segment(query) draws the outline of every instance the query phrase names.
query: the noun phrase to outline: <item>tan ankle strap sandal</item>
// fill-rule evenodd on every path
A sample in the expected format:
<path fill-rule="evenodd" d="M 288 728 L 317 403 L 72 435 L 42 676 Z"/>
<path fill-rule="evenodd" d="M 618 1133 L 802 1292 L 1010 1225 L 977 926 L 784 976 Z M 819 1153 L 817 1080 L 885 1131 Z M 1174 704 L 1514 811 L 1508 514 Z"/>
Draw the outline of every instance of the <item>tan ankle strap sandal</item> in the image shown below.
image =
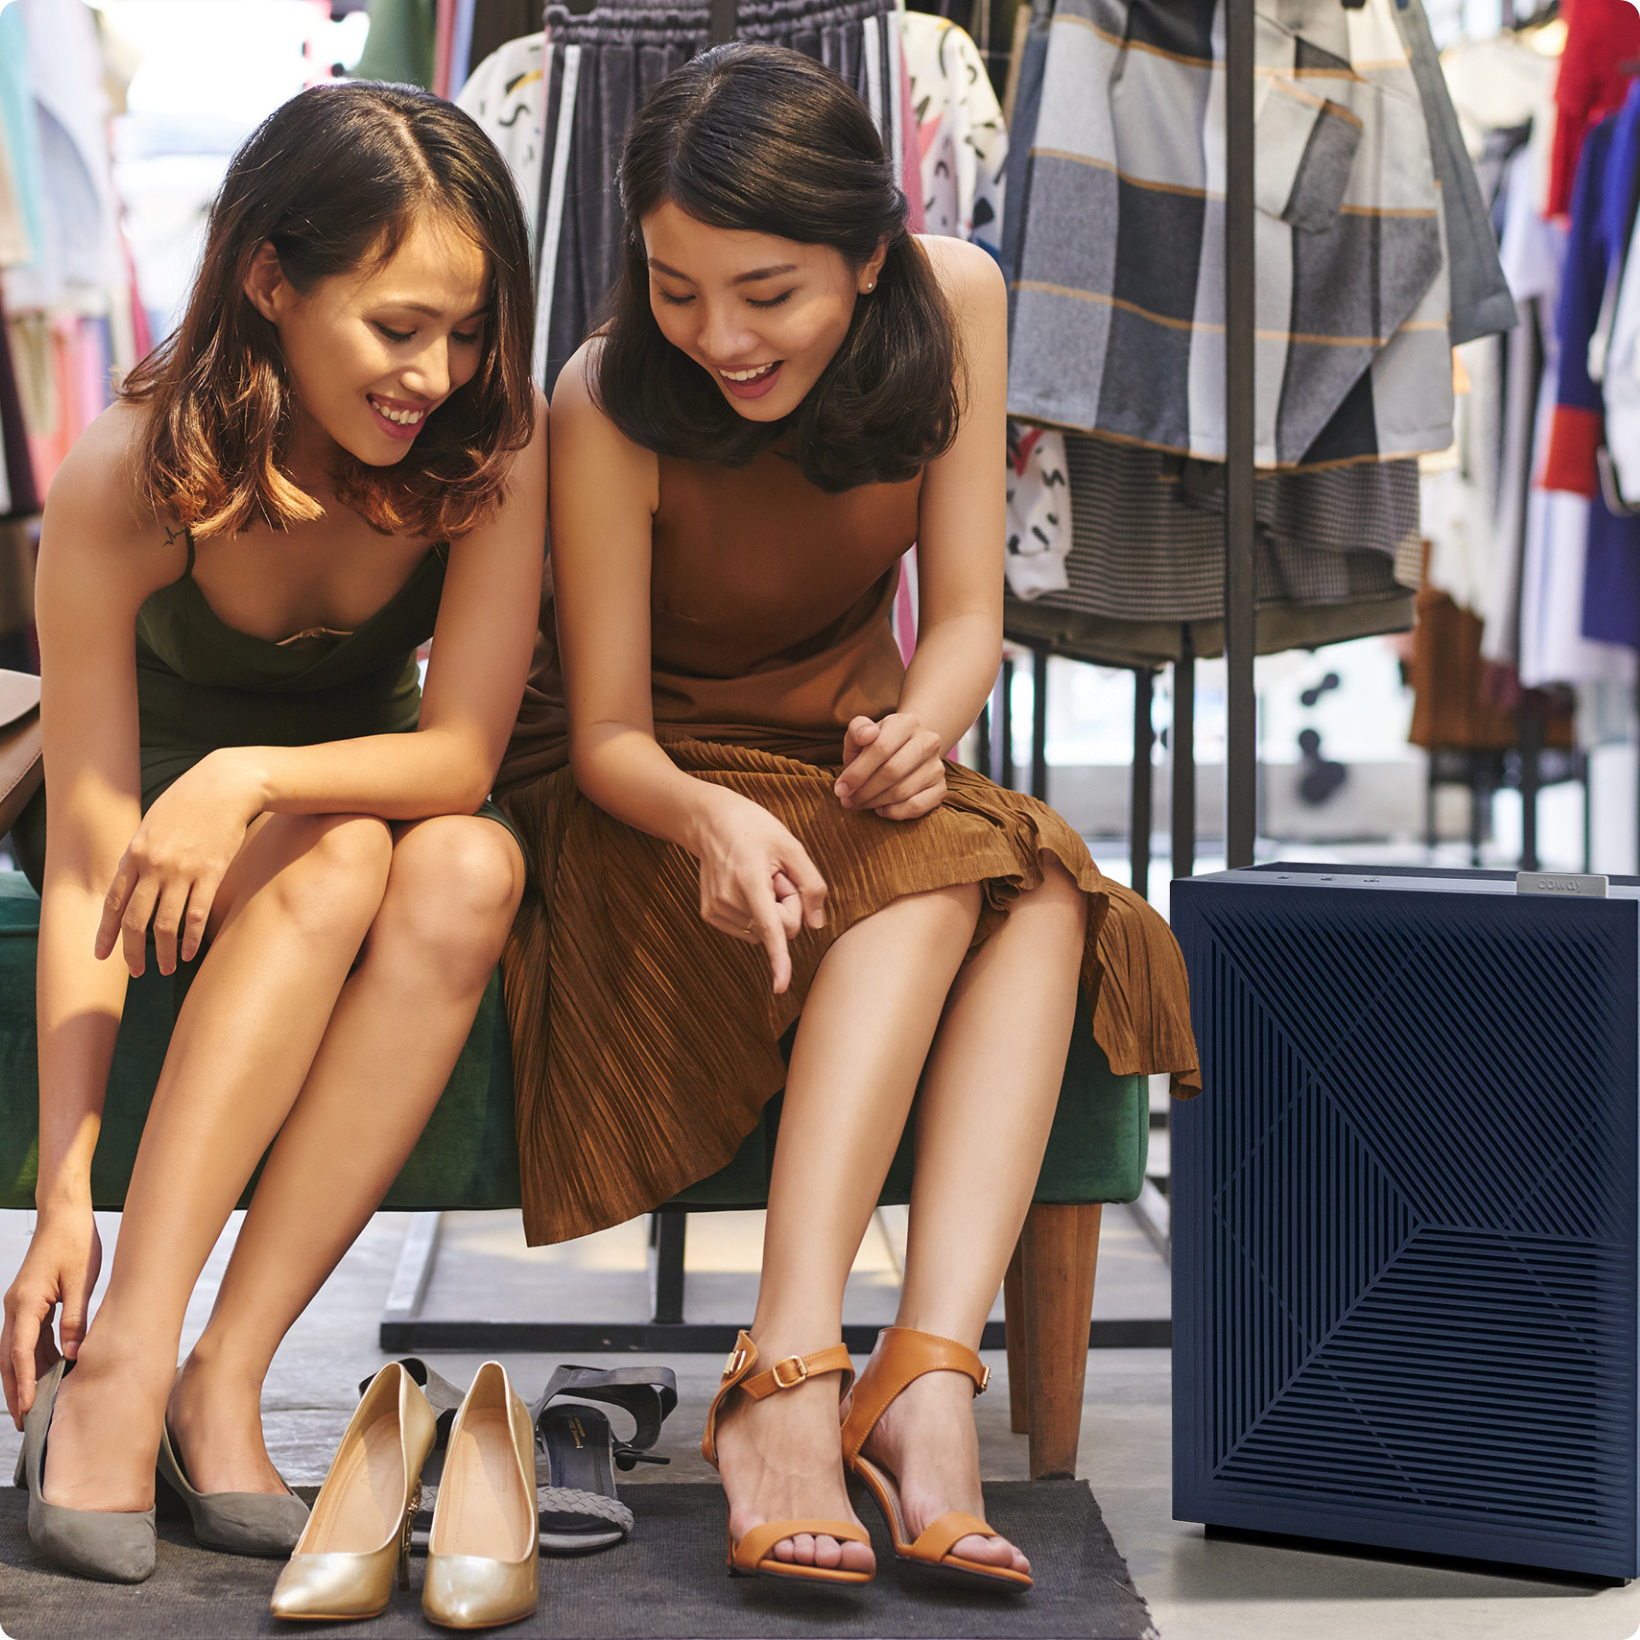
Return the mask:
<path fill-rule="evenodd" d="M 839 1403 L 855 1380 L 848 1349 L 840 1343 L 803 1356 L 789 1356 L 760 1372 L 757 1347 L 746 1331 L 741 1331 L 725 1366 L 722 1383 L 708 1413 L 701 1449 L 703 1457 L 715 1470 L 718 1466 L 716 1431 L 718 1418 L 727 1398 L 739 1389 L 756 1401 L 797 1386 L 812 1378 L 840 1372 Z M 825 1535 L 842 1542 L 869 1544 L 869 1535 L 853 1521 L 806 1519 L 768 1522 L 753 1528 L 738 1540 L 729 1534 L 727 1560 L 731 1575 L 762 1575 L 801 1580 L 856 1584 L 869 1582 L 875 1573 L 786 1562 L 772 1558 L 775 1544 L 800 1534 Z"/>
<path fill-rule="evenodd" d="M 857 1384 L 843 1431 L 844 1464 L 871 1492 L 887 1523 L 897 1559 L 958 1581 L 1020 1592 L 1032 1588 L 1033 1581 L 1027 1573 L 970 1560 L 950 1553 L 956 1543 L 968 1535 L 997 1536 L 996 1530 L 979 1517 L 960 1511 L 951 1511 L 932 1522 L 913 1542 L 909 1540 L 896 1477 L 863 1455 L 861 1450 L 888 1407 L 908 1385 L 927 1373 L 947 1370 L 961 1373 L 972 1379 L 976 1396 L 988 1388 L 990 1373 L 974 1351 L 957 1341 L 906 1328 L 883 1328 L 873 1355 Z"/>

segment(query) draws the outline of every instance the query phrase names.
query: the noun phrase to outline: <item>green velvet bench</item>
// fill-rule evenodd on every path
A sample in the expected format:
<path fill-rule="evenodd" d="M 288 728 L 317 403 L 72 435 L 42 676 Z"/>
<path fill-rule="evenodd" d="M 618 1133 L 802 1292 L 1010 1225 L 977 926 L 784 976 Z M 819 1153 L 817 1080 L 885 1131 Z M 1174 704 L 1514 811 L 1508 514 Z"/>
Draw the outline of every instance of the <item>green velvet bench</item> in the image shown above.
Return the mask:
<path fill-rule="evenodd" d="M 778 1095 L 729 1165 L 656 1209 L 651 1221 L 654 1315 L 648 1323 L 610 1325 L 461 1321 L 419 1314 L 437 1249 L 439 1213 L 454 1209 L 509 1209 L 521 1205 L 509 1044 L 495 975 L 441 1102 L 381 1207 L 413 1214 L 382 1319 L 380 1345 L 390 1351 L 728 1351 L 735 1328 L 689 1325 L 683 1320 L 684 1242 L 688 1212 L 764 1207 L 779 1121 Z M 1102 1203 L 1135 1201 L 1144 1183 L 1149 1127 L 1147 1079 L 1115 1076 L 1092 1038 L 1084 1011 L 1075 1032 L 1060 1101 L 1032 1209 L 1004 1287 L 1013 1428 L 1029 1433 L 1033 1476 L 1074 1472 Z M 0 872 L 0 1208 L 31 1209 L 37 1173 L 37 1076 L 34 980 L 39 901 L 20 873 Z M 101 1210 L 120 1208 L 146 1114 L 193 966 L 165 978 L 153 964 L 128 990 L 92 1171 L 93 1201 Z M 913 1162 L 909 1123 L 881 1195 L 884 1205 L 909 1202 Z M 869 1353 L 875 1328 L 846 1328 L 846 1341 L 857 1354 Z M 1114 1322 L 1111 1343 L 1162 1342 L 1139 1336 L 1134 1324 Z M 992 1323 L 985 1346 L 1004 1343 Z"/>

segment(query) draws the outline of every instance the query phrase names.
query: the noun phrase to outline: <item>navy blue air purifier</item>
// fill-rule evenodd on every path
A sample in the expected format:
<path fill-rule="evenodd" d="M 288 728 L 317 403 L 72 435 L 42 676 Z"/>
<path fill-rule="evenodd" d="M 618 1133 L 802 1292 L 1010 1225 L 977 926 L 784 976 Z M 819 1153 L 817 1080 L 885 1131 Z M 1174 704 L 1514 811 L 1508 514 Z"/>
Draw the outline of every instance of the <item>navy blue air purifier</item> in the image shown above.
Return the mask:
<path fill-rule="evenodd" d="M 1637 1575 L 1637 1081 L 1640 1064 L 1640 879 L 1557 878 L 1520 886 L 1509 873 L 1275 865 L 1174 882 L 1173 921 L 1188 967 L 1205 1090 L 1173 1108 L 1174 1516 L 1184 1521 L 1625 1579 Z"/>

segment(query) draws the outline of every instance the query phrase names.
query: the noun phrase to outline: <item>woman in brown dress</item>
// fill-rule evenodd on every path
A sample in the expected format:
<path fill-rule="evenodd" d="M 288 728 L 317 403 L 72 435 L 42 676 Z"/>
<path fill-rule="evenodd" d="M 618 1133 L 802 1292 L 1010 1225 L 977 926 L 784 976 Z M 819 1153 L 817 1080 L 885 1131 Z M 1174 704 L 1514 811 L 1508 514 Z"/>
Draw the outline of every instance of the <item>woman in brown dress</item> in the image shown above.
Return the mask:
<path fill-rule="evenodd" d="M 863 1581 L 874 1562 L 846 1493 L 838 1414 L 842 1291 L 921 1077 L 917 1164 L 903 1300 L 853 1399 L 872 1410 L 847 1459 L 897 1485 L 901 1531 L 917 1559 L 1028 1586 L 1028 1562 L 983 1523 L 972 1401 L 977 1345 L 1031 1198 L 1058 1096 L 1080 985 L 1091 995 L 1095 1035 L 1117 1073 L 1196 1073 L 1181 959 L 1166 925 L 1140 899 L 1101 877 L 1078 834 L 1053 812 L 946 759 L 991 691 L 1001 655 L 1006 295 L 994 261 L 967 243 L 908 235 L 905 204 L 866 108 L 831 72 L 780 48 L 738 45 L 707 52 L 661 83 L 634 123 L 621 165 L 627 260 L 610 322 L 561 372 L 551 416 L 553 577 L 536 667 L 497 791 L 524 839 L 534 879 L 506 958 L 528 1237 L 536 1243 L 577 1236 L 643 1212 L 726 1163 L 784 1085 L 756 1319 L 732 1362 L 706 1441 L 729 1494 L 732 1561 L 740 1570 Z M 921 634 L 907 669 L 888 624 L 901 554 L 919 545 Z M 778 1045 L 798 1020 L 788 1071 Z"/>

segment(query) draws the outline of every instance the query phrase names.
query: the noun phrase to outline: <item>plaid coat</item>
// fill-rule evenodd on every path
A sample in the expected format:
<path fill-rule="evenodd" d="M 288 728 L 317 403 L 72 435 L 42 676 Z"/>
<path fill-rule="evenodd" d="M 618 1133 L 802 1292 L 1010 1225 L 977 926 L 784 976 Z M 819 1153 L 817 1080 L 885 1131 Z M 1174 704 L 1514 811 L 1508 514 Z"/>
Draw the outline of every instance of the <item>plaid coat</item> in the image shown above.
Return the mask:
<path fill-rule="evenodd" d="M 1087 430 L 1137 445 L 1219 461 L 1225 454 L 1223 235 L 1223 0 L 1058 0 L 1050 29 L 1017 263 L 1009 409 L 1017 417 Z M 1265 469 L 1405 456 L 1447 448 L 1453 437 L 1444 222 L 1423 108 L 1389 0 L 1346 11 L 1337 0 L 1258 0 L 1256 53 L 1257 461 Z"/>

